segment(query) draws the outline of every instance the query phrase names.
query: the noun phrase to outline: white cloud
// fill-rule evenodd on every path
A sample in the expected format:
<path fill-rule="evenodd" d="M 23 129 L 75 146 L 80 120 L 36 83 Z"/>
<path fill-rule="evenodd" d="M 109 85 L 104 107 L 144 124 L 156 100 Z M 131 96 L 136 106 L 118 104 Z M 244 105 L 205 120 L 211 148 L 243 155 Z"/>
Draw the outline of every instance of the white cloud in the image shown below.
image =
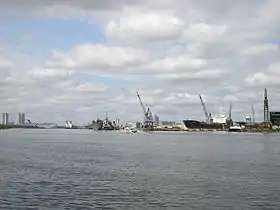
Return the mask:
<path fill-rule="evenodd" d="M 85 92 L 103 92 L 108 89 L 107 88 L 107 87 L 101 84 L 96 84 L 86 83 L 82 83 L 84 84 L 80 84 L 77 86 L 77 90 Z"/>
<path fill-rule="evenodd" d="M 74 72 L 70 70 L 64 69 L 45 68 L 44 68 L 40 69 L 35 69 L 29 72 L 30 76 L 34 77 L 36 79 L 55 78 L 64 78 L 68 76 L 71 76 Z"/>
<path fill-rule="evenodd" d="M 264 44 L 249 46 L 242 52 L 240 52 L 246 56 L 248 56 L 252 55 L 252 56 L 256 55 L 260 55 L 260 56 L 266 53 L 272 52 L 272 53 L 274 52 L 275 53 L 278 49 L 279 48 L 278 45 L 274 44 L 270 44 L 271 43 L 267 44 Z"/>
<path fill-rule="evenodd" d="M 257 72 L 253 74 L 246 77 L 245 81 L 248 85 L 255 86 L 272 86 L 275 88 L 279 88 L 280 86 L 280 63 L 278 62 L 274 62 L 276 63 L 271 63 L 266 70 L 259 72 Z"/>
<path fill-rule="evenodd" d="M 150 12 L 144 12 L 146 13 L 130 14 L 130 16 L 126 16 L 122 17 L 117 20 L 112 20 L 107 24 L 106 29 L 106 33 L 109 39 L 114 41 L 116 40 L 122 42 L 131 42 L 129 43 L 138 42 L 148 42 L 153 41 L 153 42 L 166 40 L 173 39 L 180 37 L 184 29 L 184 22 L 179 18 L 175 16 L 167 14 L 162 13 Z"/>
<path fill-rule="evenodd" d="M 169 79 L 174 80 L 190 80 L 194 79 L 199 80 L 207 80 L 223 78 L 227 73 L 228 72 L 222 69 L 206 69 L 204 70 L 199 71 L 183 72 L 181 73 L 177 72 L 169 74 L 159 74 L 158 77 L 161 78 Z"/>
<path fill-rule="evenodd" d="M 227 30 L 227 26 L 225 25 L 220 25 L 222 26 L 217 25 L 217 26 L 204 23 L 198 23 L 194 24 L 191 24 L 184 32 L 184 38 L 201 41 L 208 42 L 206 41 L 216 40 L 223 35 L 226 31 Z"/>
<path fill-rule="evenodd" d="M 148 61 L 150 57 L 149 56 L 149 52 L 144 50 L 128 47 L 107 46 L 100 44 L 84 44 L 73 47 L 70 52 L 54 52 L 54 60 L 47 62 L 47 66 L 55 66 L 63 68 L 72 69 L 91 69 L 94 71 L 105 69 L 127 67 L 138 65 Z"/>
<path fill-rule="evenodd" d="M 222 101 L 227 102 L 238 102 L 239 100 L 235 95 L 227 94 L 223 97 Z"/>
<path fill-rule="evenodd" d="M 207 67 L 208 64 L 206 59 L 194 58 L 190 57 L 190 55 L 180 55 L 178 56 L 168 56 L 162 59 L 157 60 L 151 63 L 147 68 L 151 70 L 160 71 L 160 73 L 171 72 L 179 73 L 185 70 L 197 71 L 195 70 L 200 69 Z"/>

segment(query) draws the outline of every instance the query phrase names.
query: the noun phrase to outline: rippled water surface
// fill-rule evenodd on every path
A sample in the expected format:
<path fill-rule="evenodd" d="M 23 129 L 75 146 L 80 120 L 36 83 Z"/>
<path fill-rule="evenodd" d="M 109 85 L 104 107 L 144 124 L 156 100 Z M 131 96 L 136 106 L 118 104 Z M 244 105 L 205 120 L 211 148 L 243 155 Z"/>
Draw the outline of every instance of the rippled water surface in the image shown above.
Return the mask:
<path fill-rule="evenodd" d="M 96 132 L 88 130 L 9 130 L 0 132 L 0 209 L 136 209 L 197 209 L 201 210 L 234 209 L 280 209 L 280 135 L 208 133 L 172 133 L 138 134 L 134 135 L 114 132 Z"/>

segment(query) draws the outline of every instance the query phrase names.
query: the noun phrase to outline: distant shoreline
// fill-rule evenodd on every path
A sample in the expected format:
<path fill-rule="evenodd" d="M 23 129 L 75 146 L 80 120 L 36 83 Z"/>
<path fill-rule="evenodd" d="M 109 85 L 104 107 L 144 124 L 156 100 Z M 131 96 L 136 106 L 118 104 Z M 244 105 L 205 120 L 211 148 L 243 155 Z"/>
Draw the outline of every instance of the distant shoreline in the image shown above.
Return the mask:
<path fill-rule="evenodd" d="M 229 132 L 225 130 L 193 130 L 175 129 L 154 129 L 150 130 L 142 129 L 138 129 L 140 130 L 146 132 L 144 131 L 151 132 L 185 132 L 196 133 L 201 132 L 205 133 L 210 132 L 222 132 L 233 133 L 237 133 L 235 132 Z M 75 130 L 89 130 L 91 129 L 85 128 L 79 128 L 67 129 L 63 127 L 48 128 L 32 127 L 23 127 L 0 125 L 0 130 L 15 129 L 45 129 L 49 130 L 52 129 L 56 129 Z M 278 130 L 267 129 L 263 130 L 259 129 L 253 130 L 248 129 L 247 131 L 246 129 L 240 132 L 241 133 L 278 133 L 280 132 L 279 128 Z"/>

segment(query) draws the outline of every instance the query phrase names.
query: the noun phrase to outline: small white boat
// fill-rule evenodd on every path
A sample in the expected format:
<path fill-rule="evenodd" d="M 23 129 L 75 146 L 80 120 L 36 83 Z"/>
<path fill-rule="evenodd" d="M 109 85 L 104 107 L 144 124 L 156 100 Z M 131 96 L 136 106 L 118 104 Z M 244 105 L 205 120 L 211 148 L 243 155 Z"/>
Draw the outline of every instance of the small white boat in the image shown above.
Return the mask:
<path fill-rule="evenodd" d="M 72 126 L 72 121 L 66 121 L 65 126 L 66 129 L 72 129 L 73 125 Z"/>
<path fill-rule="evenodd" d="M 133 128 L 132 128 L 127 127 L 123 129 L 123 132 L 126 133 L 130 133 L 134 134 L 139 132 L 137 129 Z"/>
<path fill-rule="evenodd" d="M 241 132 L 242 130 L 241 126 L 239 125 L 232 125 L 234 126 L 230 126 L 228 130 L 230 132 Z"/>

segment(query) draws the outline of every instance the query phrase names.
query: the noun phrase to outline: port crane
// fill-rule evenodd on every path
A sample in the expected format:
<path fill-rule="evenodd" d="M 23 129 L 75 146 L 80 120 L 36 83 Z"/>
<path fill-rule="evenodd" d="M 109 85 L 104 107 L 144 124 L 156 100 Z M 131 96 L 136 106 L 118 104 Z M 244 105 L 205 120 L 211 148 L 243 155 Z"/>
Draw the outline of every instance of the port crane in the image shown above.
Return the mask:
<path fill-rule="evenodd" d="M 209 123 L 211 122 L 211 113 L 208 114 L 206 107 L 204 103 L 201 95 L 199 95 L 199 96 L 203 109 L 206 119 L 206 122 Z"/>
<path fill-rule="evenodd" d="M 228 115 L 228 119 L 227 119 L 226 123 L 228 127 L 228 128 L 233 125 L 232 114 L 232 103 L 230 103 Z"/>
<path fill-rule="evenodd" d="M 252 121 L 254 125 L 255 122 L 255 115 L 254 104 L 251 105 L 252 113 Z"/>
<path fill-rule="evenodd" d="M 143 110 L 144 116 L 144 120 L 143 124 L 144 128 L 152 128 L 154 123 L 153 120 L 152 112 L 151 111 L 149 107 L 146 109 L 144 105 L 138 92 L 137 90 L 136 92 L 137 96 L 141 106 Z"/>
<path fill-rule="evenodd" d="M 232 118 L 232 103 L 230 103 L 229 110 L 229 116 L 228 117 L 230 121 Z"/>

